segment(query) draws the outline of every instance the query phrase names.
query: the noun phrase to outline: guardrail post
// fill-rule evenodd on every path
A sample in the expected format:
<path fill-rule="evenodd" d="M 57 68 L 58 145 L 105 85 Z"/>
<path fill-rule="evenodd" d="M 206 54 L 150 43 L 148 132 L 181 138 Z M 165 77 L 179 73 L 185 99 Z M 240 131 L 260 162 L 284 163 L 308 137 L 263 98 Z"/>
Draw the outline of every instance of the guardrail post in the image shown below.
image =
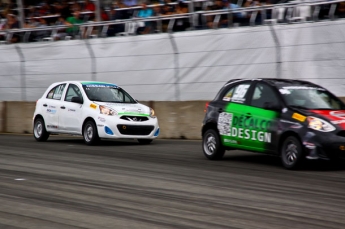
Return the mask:
<path fill-rule="evenodd" d="M 271 24 L 270 23 L 269 27 L 272 34 L 273 39 L 275 43 L 276 49 L 276 70 L 277 78 L 281 78 L 281 66 L 282 62 L 281 57 L 281 47 L 280 42 L 273 25 Z"/>
<path fill-rule="evenodd" d="M 21 99 L 22 101 L 26 101 L 27 98 L 26 93 L 26 83 L 25 66 L 25 58 L 23 53 L 21 49 L 18 45 L 15 45 L 15 48 L 19 56 L 20 60 L 20 65 L 21 87 Z"/>
<path fill-rule="evenodd" d="M 169 32 L 169 36 L 171 43 L 174 54 L 174 62 L 175 68 L 174 66 L 175 71 L 174 76 L 175 74 L 175 97 L 176 101 L 180 101 L 180 96 L 179 79 L 179 63 L 178 56 L 179 54 L 177 45 L 172 34 L 170 33 Z"/>
<path fill-rule="evenodd" d="M 96 77 L 97 71 L 96 58 L 94 54 L 93 50 L 88 40 L 89 39 L 84 39 L 85 43 L 90 55 L 91 61 L 91 79 L 92 81 L 96 81 L 97 75 Z"/>

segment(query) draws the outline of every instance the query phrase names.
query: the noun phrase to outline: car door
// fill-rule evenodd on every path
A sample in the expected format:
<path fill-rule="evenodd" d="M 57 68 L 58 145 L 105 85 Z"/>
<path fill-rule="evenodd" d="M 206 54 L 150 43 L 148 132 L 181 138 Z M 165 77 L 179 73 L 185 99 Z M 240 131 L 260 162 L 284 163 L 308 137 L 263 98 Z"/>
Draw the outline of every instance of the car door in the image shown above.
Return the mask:
<path fill-rule="evenodd" d="M 247 107 L 247 101 L 248 95 L 251 87 L 252 81 L 245 81 L 225 89 L 225 93 L 221 97 L 218 103 L 219 111 L 219 115 L 217 125 L 220 134 L 221 140 L 224 146 L 246 149 L 250 139 L 246 137 L 248 135 L 243 128 L 243 123 L 245 122 L 245 118 Z"/>
<path fill-rule="evenodd" d="M 252 93 L 251 93 L 249 102 L 250 106 L 246 110 L 248 118 L 246 122 L 247 125 L 246 128 L 250 129 L 251 134 L 251 147 L 253 147 L 253 150 L 264 152 L 275 151 L 276 144 L 278 140 L 277 134 L 278 128 L 278 118 L 280 117 L 282 104 L 279 97 L 273 87 L 264 82 L 257 82 L 254 86 Z"/>
<path fill-rule="evenodd" d="M 73 133 L 81 133 L 82 119 L 82 114 L 83 98 L 81 90 L 76 84 L 71 84 L 68 85 L 68 88 L 63 102 L 63 106 L 61 106 L 61 111 L 60 120 L 59 118 L 61 128 L 64 132 Z M 74 102 L 76 97 L 80 98 L 82 103 Z"/>
<path fill-rule="evenodd" d="M 59 122 L 60 109 L 59 109 L 61 105 L 61 99 L 65 89 L 66 85 L 67 84 L 59 84 L 50 90 L 46 96 L 46 98 L 42 104 L 43 108 L 43 110 L 42 114 L 45 121 L 46 128 L 48 132 L 58 132 L 60 131 Z"/>

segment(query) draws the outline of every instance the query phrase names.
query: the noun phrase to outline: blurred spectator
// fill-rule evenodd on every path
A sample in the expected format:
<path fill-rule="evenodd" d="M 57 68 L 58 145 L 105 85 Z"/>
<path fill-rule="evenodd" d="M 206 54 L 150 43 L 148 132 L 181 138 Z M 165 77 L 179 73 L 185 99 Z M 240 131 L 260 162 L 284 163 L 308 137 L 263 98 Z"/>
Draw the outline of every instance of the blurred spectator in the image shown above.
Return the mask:
<path fill-rule="evenodd" d="M 33 38 L 37 41 L 41 41 L 43 38 L 48 37 L 49 37 L 51 31 L 43 30 L 39 31 L 36 31 L 35 33 L 35 37 Z M 48 26 L 46 20 L 43 18 L 39 18 L 39 20 L 37 24 L 36 28 L 44 28 Z"/>
<path fill-rule="evenodd" d="M 54 36 L 54 40 L 61 40 L 65 38 L 68 34 L 67 35 L 66 29 L 59 29 L 55 35 Z M 60 26 L 65 25 L 69 25 L 69 23 L 67 23 L 63 16 L 61 16 L 58 18 L 58 22 L 57 20 L 56 25 Z"/>
<path fill-rule="evenodd" d="M 61 16 L 65 19 L 66 19 L 71 16 L 72 16 L 72 11 L 71 13 L 70 7 L 67 1 L 68 0 L 63 0 L 61 5 L 60 12 Z"/>
<path fill-rule="evenodd" d="M 108 14 L 103 7 L 102 9 L 101 7 L 101 20 L 104 21 L 109 21 L 110 19 Z"/>
<path fill-rule="evenodd" d="M 5 26 L 4 25 L 3 29 L 19 29 L 19 23 L 16 16 L 12 14 L 8 14 L 7 16 L 7 20 Z M 14 33 L 10 41 L 11 43 L 15 43 L 19 42 L 20 38 L 18 34 Z"/>
<path fill-rule="evenodd" d="M 132 7 L 138 5 L 138 1 L 136 0 L 123 0 L 123 4 L 127 6 L 128 7 Z"/>
<path fill-rule="evenodd" d="M 139 23 L 139 28 L 137 29 L 137 33 L 140 34 L 147 34 L 151 32 L 152 28 L 152 22 L 142 22 L 144 23 Z M 140 10 L 139 11 L 137 16 L 141 18 L 145 18 L 152 17 L 153 15 L 153 10 L 151 8 L 147 8 L 147 6 L 144 2 L 142 5 L 142 9 Z"/>
<path fill-rule="evenodd" d="M 190 27 L 189 18 L 185 18 L 181 19 L 177 19 L 175 22 L 174 26 L 173 31 L 185 31 L 186 29 L 186 28 Z M 184 3 L 181 1 L 179 1 L 175 8 L 174 14 L 184 14 L 188 13 L 188 6 Z"/>
<path fill-rule="evenodd" d="M 94 3 L 90 2 L 89 0 L 85 0 L 84 12 L 85 11 L 90 11 L 94 12 L 95 11 L 95 7 Z"/>
<path fill-rule="evenodd" d="M 113 36 L 117 34 L 117 33 L 124 32 L 124 24 L 114 24 L 116 25 L 111 25 L 108 30 L 107 33 L 108 36 Z M 116 11 L 115 9 L 111 9 L 110 18 L 110 20 L 114 21 L 117 20 L 122 20 L 123 18 L 123 11 Z"/>
<path fill-rule="evenodd" d="M 80 18 L 80 11 L 75 11 L 72 17 L 68 17 L 66 20 L 66 24 L 70 26 L 70 28 L 67 28 L 66 31 L 68 35 L 74 37 L 78 34 L 79 30 L 79 29 L 78 25 L 83 23 L 83 22 Z"/>
<path fill-rule="evenodd" d="M 337 9 L 338 17 L 343 18 L 345 18 L 345 0 L 344 2 L 340 2 L 338 5 Z"/>

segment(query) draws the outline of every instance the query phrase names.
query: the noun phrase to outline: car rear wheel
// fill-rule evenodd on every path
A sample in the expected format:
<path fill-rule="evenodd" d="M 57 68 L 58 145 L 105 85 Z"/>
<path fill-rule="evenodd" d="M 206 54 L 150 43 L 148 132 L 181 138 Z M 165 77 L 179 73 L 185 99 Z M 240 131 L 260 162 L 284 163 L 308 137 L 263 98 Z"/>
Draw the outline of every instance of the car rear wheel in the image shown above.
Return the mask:
<path fill-rule="evenodd" d="M 221 143 L 218 133 L 214 130 L 213 129 L 209 129 L 204 133 L 202 141 L 204 155 L 209 159 L 212 160 L 218 160 L 222 158 L 225 152 L 225 150 Z"/>
<path fill-rule="evenodd" d="M 96 126 L 94 122 L 90 120 L 85 123 L 83 130 L 83 134 L 84 142 L 88 145 L 96 145 L 99 141 L 100 140 L 98 134 Z"/>
<path fill-rule="evenodd" d="M 49 137 L 50 134 L 46 131 L 44 120 L 41 118 L 36 118 L 34 122 L 33 132 L 34 134 L 34 138 L 38 141 L 46 141 Z"/>
<path fill-rule="evenodd" d="M 145 144 L 149 144 L 154 140 L 151 139 L 137 139 L 139 143 L 145 145 Z"/>
<path fill-rule="evenodd" d="M 293 136 L 289 136 L 284 140 L 283 145 L 281 149 L 281 156 L 282 162 L 284 167 L 288 169 L 297 169 L 300 165 L 303 159 L 303 152 L 302 147 L 300 142 L 297 138 Z"/>

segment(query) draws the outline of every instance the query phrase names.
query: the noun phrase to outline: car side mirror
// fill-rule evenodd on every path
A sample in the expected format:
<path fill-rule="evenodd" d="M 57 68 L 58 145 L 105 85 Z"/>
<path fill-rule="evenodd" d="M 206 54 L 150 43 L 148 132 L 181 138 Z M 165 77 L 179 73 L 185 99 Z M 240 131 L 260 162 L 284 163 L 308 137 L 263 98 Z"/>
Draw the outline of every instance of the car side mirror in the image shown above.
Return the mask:
<path fill-rule="evenodd" d="M 140 102 L 136 99 L 134 100 L 138 103 Z"/>
<path fill-rule="evenodd" d="M 279 111 L 283 108 L 279 105 L 275 103 L 271 102 L 266 102 L 265 101 L 264 106 L 263 108 L 268 110 Z"/>
<path fill-rule="evenodd" d="M 82 104 L 83 104 L 83 102 L 81 98 L 79 97 L 72 97 L 71 102 Z"/>

